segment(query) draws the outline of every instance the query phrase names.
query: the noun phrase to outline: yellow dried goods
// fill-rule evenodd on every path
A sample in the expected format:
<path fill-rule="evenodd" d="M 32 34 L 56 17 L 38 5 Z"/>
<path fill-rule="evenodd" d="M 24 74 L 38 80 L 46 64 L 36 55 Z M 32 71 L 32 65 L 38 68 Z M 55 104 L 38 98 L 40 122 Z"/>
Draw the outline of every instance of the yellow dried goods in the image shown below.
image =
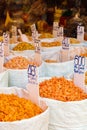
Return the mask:
<path fill-rule="evenodd" d="M 33 117 L 43 112 L 41 108 L 35 104 L 31 102 L 31 101 L 24 98 L 21 98 L 16 95 L 12 94 L 0 94 L 0 120 L 1 122 L 5 122 L 10 121 L 10 122 L 19 120 L 26 119 Z"/>
<path fill-rule="evenodd" d="M 36 48 L 34 46 L 29 43 L 25 42 L 21 42 L 23 43 L 20 43 L 13 48 L 14 51 L 19 51 L 30 50 L 34 50 Z"/>
<path fill-rule="evenodd" d="M 53 42 L 42 42 L 41 45 L 43 47 L 50 47 L 61 46 L 61 42 L 55 41 Z"/>
<path fill-rule="evenodd" d="M 40 39 L 45 38 L 53 38 L 53 35 L 50 33 L 41 33 L 41 35 L 39 37 Z"/>
<path fill-rule="evenodd" d="M 11 59 L 5 63 L 4 62 L 4 67 L 5 67 L 9 69 L 27 69 L 30 62 L 27 58 L 21 56 L 17 56 Z"/>

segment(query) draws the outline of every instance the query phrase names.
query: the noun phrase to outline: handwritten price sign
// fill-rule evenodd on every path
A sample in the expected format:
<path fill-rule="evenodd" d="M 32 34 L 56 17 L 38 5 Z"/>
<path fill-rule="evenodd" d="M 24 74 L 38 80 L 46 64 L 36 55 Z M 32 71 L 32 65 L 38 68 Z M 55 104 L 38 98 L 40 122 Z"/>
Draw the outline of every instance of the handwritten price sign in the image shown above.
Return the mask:
<path fill-rule="evenodd" d="M 86 68 L 85 63 L 85 57 L 80 56 L 76 55 L 74 59 L 74 82 L 77 86 L 81 88 L 86 92 L 85 81 L 85 66 Z"/>
<path fill-rule="evenodd" d="M 27 88 L 29 92 L 30 97 L 34 103 L 38 104 L 39 106 L 39 91 L 38 78 L 38 68 L 34 65 L 29 65 L 28 70 L 28 83 Z"/>
<path fill-rule="evenodd" d="M 32 65 L 29 65 L 28 70 L 28 79 L 29 83 L 33 84 L 37 84 L 37 70 L 36 66 Z"/>
<path fill-rule="evenodd" d="M 63 37 L 63 27 L 58 27 L 57 32 L 57 37 L 59 37 L 59 38 Z"/>
<path fill-rule="evenodd" d="M 4 45 L 8 46 L 9 42 L 9 34 L 5 32 L 3 34 L 3 39 Z"/>
<path fill-rule="evenodd" d="M 69 42 L 70 43 L 69 37 L 68 39 L 67 37 L 63 39 L 62 44 L 62 49 L 68 49 L 69 51 L 69 44 L 70 46 Z"/>
<path fill-rule="evenodd" d="M 84 26 L 78 26 L 77 29 L 77 39 L 82 42 L 84 41 Z"/>
<path fill-rule="evenodd" d="M 76 55 L 74 59 L 74 72 L 76 73 L 83 74 L 85 70 L 85 57 L 79 56 Z"/>
<path fill-rule="evenodd" d="M 4 57 L 4 43 L 2 42 L 0 42 L 0 57 Z"/>
<path fill-rule="evenodd" d="M 57 33 L 59 25 L 58 22 L 53 22 L 53 36 L 56 37 L 57 37 Z"/>

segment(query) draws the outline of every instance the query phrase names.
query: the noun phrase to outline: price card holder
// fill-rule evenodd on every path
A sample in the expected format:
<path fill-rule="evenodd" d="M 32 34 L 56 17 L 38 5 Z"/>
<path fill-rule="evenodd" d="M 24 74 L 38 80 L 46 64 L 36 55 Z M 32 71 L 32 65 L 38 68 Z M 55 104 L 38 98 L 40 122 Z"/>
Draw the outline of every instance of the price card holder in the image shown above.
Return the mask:
<path fill-rule="evenodd" d="M 63 33 L 63 27 L 58 27 L 57 32 L 57 37 L 60 42 L 63 40 L 63 35 L 64 31 Z"/>
<path fill-rule="evenodd" d="M 38 40 L 38 31 L 34 31 L 33 33 L 32 31 L 32 37 L 34 44 L 36 41 L 37 38 Z"/>
<path fill-rule="evenodd" d="M 4 49 L 4 55 L 7 56 L 9 55 L 9 34 L 6 32 L 3 33 L 3 37 Z"/>
<path fill-rule="evenodd" d="M 36 26 L 37 25 L 33 24 L 31 26 L 31 31 L 34 32 L 36 31 Z"/>
<path fill-rule="evenodd" d="M 80 56 L 76 55 L 74 59 L 74 83 L 81 88 L 86 92 L 85 81 L 85 57 Z"/>
<path fill-rule="evenodd" d="M 84 26 L 77 26 L 77 39 L 81 42 L 85 41 L 84 40 Z"/>
<path fill-rule="evenodd" d="M 40 40 L 39 39 L 35 39 L 35 52 L 40 53 L 41 47 Z"/>
<path fill-rule="evenodd" d="M 4 44 L 1 40 L 0 43 L 0 73 L 3 72 L 3 68 L 4 60 Z"/>
<path fill-rule="evenodd" d="M 39 90 L 38 77 L 38 71 L 39 71 L 37 66 L 33 65 L 29 65 L 28 70 L 28 82 L 27 89 L 28 89 L 31 100 L 38 105 L 39 105 Z"/>
<path fill-rule="evenodd" d="M 17 27 L 16 26 L 12 26 L 12 41 L 13 43 L 17 43 Z"/>
<path fill-rule="evenodd" d="M 32 25 L 31 25 L 32 37 L 34 43 L 35 43 L 35 39 L 38 39 L 38 35 L 39 37 L 38 32 L 36 28 L 35 24 L 34 24 Z"/>
<path fill-rule="evenodd" d="M 67 50 L 69 50 L 70 43 L 70 39 L 66 37 L 65 37 L 62 42 L 62 49 Z"/>
<path fill-rule="evenodd" d="M 42 63 L 42 57 L 40 51 L 41 51 L 41 47 L 40 40 L 39 39 L 35 39 L 35 44 L 34 42 L 35 46 L 35 49 L 34 62 L 37 66 L 40 66 Z"/>
<path fill-rule="evenodd" d="M 62 42 L 62 46 L 60 60 L 62 62 L 64 62 L 69 60 L 69 49 L 70 43 L 69 45 L 70 41 L 69 38 L 65 37 Z"/>
<path fill-rule="evenodd" d="M 57 22 L 53 22 L 53 35 L 55 39 L 57 37 L 57 33 L 59 25 L 59 23 Z"/>

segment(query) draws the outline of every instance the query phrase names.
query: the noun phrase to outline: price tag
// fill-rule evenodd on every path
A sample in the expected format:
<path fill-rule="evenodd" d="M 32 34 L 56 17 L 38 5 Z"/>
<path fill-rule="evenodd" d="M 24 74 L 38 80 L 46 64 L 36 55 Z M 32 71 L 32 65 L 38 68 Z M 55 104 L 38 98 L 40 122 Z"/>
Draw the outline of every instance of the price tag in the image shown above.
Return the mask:
<path fill-rule="evenodd" d="M 4 57 L 4 43 L 2 42 L 0 42 L 0 57 Z"/>
<path fill-rule="evenodd" d="M 53 35 L 56 39 L 57 36 L 57 33 L 59 25 L 58 22 L 53 22 Z"/>
<path fill-rule="evenodd" d="M 17 27 L 16 26 L 12 26 L 12 42 L 15 43 L 17 42 Z"/>
<path fill-rule="evenodd" d="M 34 31 L 33 33 L 32 31 L 32 37 L 34 44 L 37 38 L 38 40 L 38 31 Z"/>
<path fill-rule="evenodd" d="M 4 32 L 3 35 L 4 48 L 4 55 L 7 56 L 9 55 L 9 34 L 6 32 Z"/>
<path fill-rule="evenodd" d="M 63 27 L 58 27 L 57 33 L 57 37 L 63 37 Z"/>
<path fill-rule="evenodd" d="M 35 52 L 40 53 L 40 49 L 41 51 L 40 46 L 40 40 L 36 39 L 35 40 Z"/>
<path fill-rule="evenodd" d="M 77 86 L 81 87 L 84 91 L 86 91 L 85 84 L 84 83 L 85 79 L 84 75 L 85 77 L 84 72 L 85 74 L 85 57 L 80 56 L 76 55 L 74 59 L 74 82 Z"/>
<path fill-rule="evenodd" d="M 34 43 L 35 45 L 36 39 L 38 39 L 38 30 L 37 32 L 36 27 L 34 23 L 33 25 L 31 25 L 32 37 Z"/>
<path fill-rule="evenodd" d="M 84 26 L 78 26 L 77 29 L 77 39 L 81 42 L 85 41 L 84 40 Z"/>
<path fill-rule="evenodd" d="M 34 65 L 29 65 L 28 70 L 28 82 L 27 89 L 28 89 L 31 100 L 38 105 L 39 105 L 39 90 L 38 77 L 38 67 Z"/>
<path fill-rule="evenodd" d="M 65 37 L 62 42 L 62 48 L 60 52 L 60 61 L 63 62 L 68 61 L 70 59 L 69 50 L 69 38 Z"/>
<path fill-rule="evenodd" d="M 31 31 L 34 32 L 36 31 L 36 27 L 35 24 L 32 24 L 31 27 Z"/>
<path fill-rule="evenodd" d="M 2 42 L 0 42 L 0 72 L 3 72 L 3 68 L 4 58 L 4 43 Z"/>
<path fill-rule="evenodd" d="M 65 37 L 62 42 L 62 49 L 63 49 L 66 50 L 64 49 L 69 50 L 70 43 L 70 39 L 66 37 Z"/>
<path fill-rule="evenodd" d="M 57 32 L 57 38 L 61 43 L 63 39 L 63 27 L 58 27 Z"/>

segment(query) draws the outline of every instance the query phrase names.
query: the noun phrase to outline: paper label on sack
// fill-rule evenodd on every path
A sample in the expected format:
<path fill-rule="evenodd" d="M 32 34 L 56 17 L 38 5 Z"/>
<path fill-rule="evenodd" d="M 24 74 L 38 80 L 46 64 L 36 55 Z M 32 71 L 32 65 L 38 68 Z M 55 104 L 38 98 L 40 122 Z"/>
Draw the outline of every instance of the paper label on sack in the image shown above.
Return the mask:
<path fill-rule="evenodd" d="M 40 49 L 41 51 L 40 47 L 41 49 L 40 44 L 40 40 L 39 39 L 35 39 L 35 44 L 34 42 L 35 46 L 35 52 L 40 53 Z"/>
<path fill-rule="evenodd" d="M 61 62 L 63 62 L 68 61 L 70 57 L 69 54 L 69 44 L 70 46 L 69 42 L 69 38 L 65 37 L 62 42 L 61 57 L 59 58 L 61 58 Z"/>
<path fill-rule="evenodd" d="M 34 32 L 36 31 L 36 26 L 37 25 L 33 24 L 31 26 L 31 31 Z"/>
<path fill-rule="evenodd" d="M 4 43 L 2 42 L 0 42 L 0 72 L 3 72 L 3 68 L 4 58 Z"/>
<path fill-rule="evenodd" d="M 3 35 L 4 48 L 4 55 L 7 56 L 9 55 L 9 34 L 6 32 L 4 32 Z"/>
<path fill-rule="evenodd" d="M 32 31 L 32 37 L 34 44 L 38 38 L 38 31 L 34 31 L 33 33 Z"/>
<path fill-rule="evenodd" d="M 59 23 L 57 22 L 53 22 L 53 35 L 55 39 L 57 36 L 57 32 L 59 25 Z"/>
<path fill-rule="evenodd" d="M 38 77 L 38 67 L 34 65 L 29 65 L 28 70 L 28 83 L 27 87 L 29 92 L 30 97 L 34 103 L 35 103 L 39 105 L 39 90 Z"/>
<path fill-rule="evenodd" d="M 75 85 L 76 85 L 81 88 L 86 92 L 85 83 L 84 85 L 85 78 L 85 74 L 84 76 L 85 70 L 85 57 L 76 55 L 74 59 L 74 81 Z"/>
<path fill-rule="evenodd" d="M 58 27 L 57 32 L 57 38 L 61 43 L 63 39 L 63 27 Z"/>
<path fill-rule="evenodd" d="M 85 58 L 85 70 L 84 77 L 85 75 L 85 80 L 84 80 L 86 88 L 86 93 L 87 91 L 87 58 Z"/>
<path fill-rule="evenodd" d="M 85 41 L 84 40 L 84 26 L 77 26 L 77 39 L 81 42 Z"/>
<path fill-rule="evenodd" d="M 16 26 L 12 26 L 12 41 L 13 43 L 17 43 L 17 27 Z"/>
<path fill-rule="evenodd" d="M 67 50 L 69 50 L 70 43 L 70 39 L 66 37 L 65 37 L 62 42 L 62 49 Z"/>
<path fill-rule="evenodd" d="M 36 39 L 35 42 L 35 50 L 34 61 L 37 66 L 40 66 L 42 64 L 42 60 L 41 51 L 40 53 L 41 49 L 41 45 L 39 44 L 41 44 L 39 39 Z"/>

